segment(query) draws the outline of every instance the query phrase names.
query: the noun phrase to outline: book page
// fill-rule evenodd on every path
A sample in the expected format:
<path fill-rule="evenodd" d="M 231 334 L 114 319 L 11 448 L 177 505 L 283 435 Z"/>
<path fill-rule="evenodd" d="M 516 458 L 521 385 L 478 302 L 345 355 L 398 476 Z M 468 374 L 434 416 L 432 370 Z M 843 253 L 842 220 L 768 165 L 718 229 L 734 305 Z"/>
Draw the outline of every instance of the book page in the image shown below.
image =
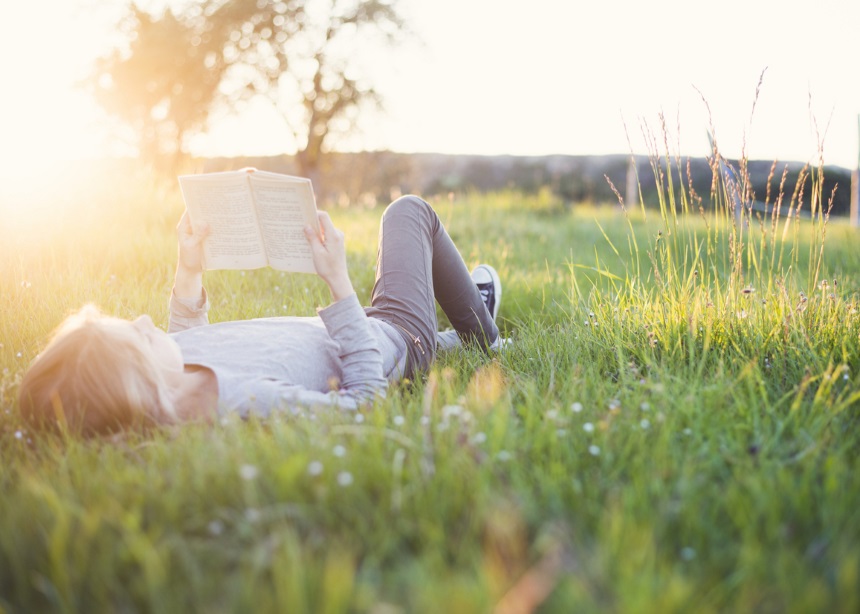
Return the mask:
<path fill-rule="evenodd" d="M 318 223 L 314 196 L 310 180 L 269 173 L 257 172 L 252 174 L 250 180 L 256 205 L 262 236 L 270 266 L 280 270 L 311 273 L 315 272 L 309 244 L 302 230 L 306 224 L 318 229 Z"/>
<path fill-rule="evenodd" d="M 266 266 L 265 253 L 248 179 L 248 172 L 231 172 L 181 176 L 179 180 L 192 225 L 201 222 L 209 223 L 210 232 L 203 244 L 206 269 L 252 269 Z"/>

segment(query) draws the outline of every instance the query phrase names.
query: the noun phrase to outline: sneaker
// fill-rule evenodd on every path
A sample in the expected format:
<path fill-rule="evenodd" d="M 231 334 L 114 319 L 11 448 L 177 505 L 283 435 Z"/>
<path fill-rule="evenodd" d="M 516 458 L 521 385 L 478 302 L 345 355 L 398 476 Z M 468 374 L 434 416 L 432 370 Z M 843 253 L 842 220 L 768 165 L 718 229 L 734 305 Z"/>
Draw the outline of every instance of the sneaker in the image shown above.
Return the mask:
<path fill-rule="evenodd" d="M 471 271 L 471 276 L 478 289 L 487 308 L 487 309 L 494 321 L 497 319 L 502 292 L 501 281 L 496 271 L 492 266 L 485 264 L 481 264 Z"/>
<path fill-rule="evenodd" d="M 501 352 L 501 351 L 509 348 L 512 342 L 510 338 L 504 338 L 500 335 L 491 345 L 490 343 L 489 350 L 492 352 Z"/>

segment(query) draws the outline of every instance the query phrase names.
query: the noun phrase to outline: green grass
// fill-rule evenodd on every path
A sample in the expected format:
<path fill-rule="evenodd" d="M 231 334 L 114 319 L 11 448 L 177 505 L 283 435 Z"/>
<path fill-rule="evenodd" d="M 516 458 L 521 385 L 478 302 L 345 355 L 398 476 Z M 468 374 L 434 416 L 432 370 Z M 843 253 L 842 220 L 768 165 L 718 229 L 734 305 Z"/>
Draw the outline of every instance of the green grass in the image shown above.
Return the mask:
<path fill-rule="evenodd" d="M 163 327 L 175 253 L 173 227 L 183 207 L 176 189 L 137 175 L 65 195 L 53 221 L 29 224 L 25 208 L 0 230 L 0 611 L 74 611 L 481 612 L 520 599 L 548 612 L 644 612 L 731 611 L 855 612 L 860 609 L 859 320 L 860 254 L 854 229 L 820 216 L 771 233 L 768 221 L 733 224 L 719 193 L 712 195 L 718 206 L 701 217 L 689 196 L 668 184 L 656 209 L 621 211 L 620 206 L 569 207 L 547 195 L 461 195 L 434 203 L 469 265 L 491 261 L 505 280 L 501 328 L 515 340 L 512 349 L 490 360 L 470 350 L 444 356 L 426 378 L 394 389 L 358 422 L 351 413 L 188 427 L 113 442 L 47 441 L 21 429 L 14 400 L 22 372 L 60 319 L 87 301 L 123 318 L 147 312 Z M 325 285 L 312 277 L 268 270 L 208 273 L 213 320 L 312 313 L 327 300 Z M 379 210 L 332 210 L 335 222 L 347 232 L 352 275 L 362 302 L 370 296 Z"/>

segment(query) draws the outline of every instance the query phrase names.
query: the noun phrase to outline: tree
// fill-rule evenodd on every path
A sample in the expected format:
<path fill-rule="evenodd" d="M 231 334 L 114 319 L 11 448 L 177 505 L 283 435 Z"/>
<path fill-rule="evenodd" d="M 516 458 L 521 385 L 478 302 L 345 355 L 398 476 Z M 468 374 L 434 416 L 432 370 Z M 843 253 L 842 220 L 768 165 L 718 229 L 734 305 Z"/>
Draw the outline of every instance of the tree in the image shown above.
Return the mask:
<path fill-rule="evenodd" d="M 266 97 L 279 111 L 294 135 L 300 172 L 314 179 L 319 171 L 321 158 L 336 136 L 350 132 L 363 104 L 380 102 L 378 94 L 368 82 L 360 64 L 359 50 L 368 44 L 391 45 L 401 41 L 404 24 L 392 0 L 199 0 L 175 6 L 156 17 L 132 4 L 123 26 L 130 43 L 126 49 L 117 50 L 99 62 L 93 82 L 101 105 L 137 130 L 145 154 L 185 151 L 187 135 L 205 130 L 207 117 L 220 104 L 232 109 L 253 97 Z"/>
<path fill-rule="evenodd" d="M 402 22 L 392 3 L 378 0 L 319 0 L 313 14 L 304 8 L 310 4 L 304 0 L 295 0 L 287 5 L 287 10 L 304 18 L 289 26 L 286 19 L 281 27 L 287 26 L 280 44 L 270 45 L 262 42 L 255 48 L 261 59 L 267 58 L 272 66 L 279 65 L 284 70 L 258 70 L 256 78 L 247 84 L 254 93 L 267 96 L 279 109 L 293 132 L 298 147 L 297 158 L 301 172 L 313 179 L 331 137 L 350 132 L 361 105 L 366 102 L 379 103 L 377 92 L 365 82 L 356 52 L 361 41 L 367 42 L 376 35 L 385 43 L 395 43 L 402 32 Z M 278 25 L 273 19 L 272 26 Z"/>
<path fill-rule="evenodd" d="M 98 60 L 90 84 L 97 100 L 108 113 L 116 116 L 132 130 L 142 157 L 154 163 L 167 157 L 174 160 L 183 152 L 185 135 L 204 127 L 211 105 L 227 67 L 220 45 L 214 36 L 201 37 L 196 29 L 169 11 L 157 19 L 133 5 L 119 26 L 129 40 L 127 47 L 115 49 L 107 56 Z"/>

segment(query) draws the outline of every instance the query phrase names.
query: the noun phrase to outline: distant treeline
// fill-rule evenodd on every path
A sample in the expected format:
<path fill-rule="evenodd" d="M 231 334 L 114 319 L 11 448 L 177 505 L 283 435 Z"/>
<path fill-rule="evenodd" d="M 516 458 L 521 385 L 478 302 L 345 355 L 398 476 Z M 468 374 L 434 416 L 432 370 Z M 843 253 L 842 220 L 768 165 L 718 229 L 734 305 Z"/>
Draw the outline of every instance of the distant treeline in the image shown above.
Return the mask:
<path fill-rule="evenodd" d="M 320 201 L 348 205 L 371 205 L 388 202 L 399 194 L 414 193 L 430 197 L 453 192 L 515 190 L 530 194 L 546 189 L 569 206 L 582 202 L 601 203 L 618 203 L 607 180 L 607 176 L 622 196 L 635 204 L 639 201 L 636 189 L 628 195 L 628 175 L 631 164 L 630 155 L 580 156 L 555 155 L 545 156 L 487 156 L 432 154 L 406 154 L 381 151 L 372 152 L 328 154 L 321 169 L 320 184 L 316 186 Z M 772 161 L 749 161 L 748 171 L 755 200 L 766 201 L 770 177 L 770 204 L 778 199 L 783 173 L 787 167 L 782 205 L 788 207 L 805 164 L 797 162 L 777 162 L 774 169 Z M 703 206 L 709 206 L 713 175 L 707 160 L 702 158 L 681 158 L 679 168 L 675 159 L 670 166 L 676 190 L 682 182 L 689 195 L 690 187 L 701 197 Z M 208 172 L 248 166 L 279 172 L 298 174 L 297 165 L 289 155 L 272 157 L 212 158 L 198 161 L 197 166 Z M 824 197 L 825 207 L 833 195 L 832 215 L 848 215 L 850 207 L 851 170 L 828 165 L 824 170 Z M 635 163 L 642 197 L 647 207 L 656 205 L 657 181 L 647 156 L 636 156 Z M 802 192 L 804 203 L 801 209 L 808 212 L 811 181 L 807 176 Z M 664 186 L 667 171 L 663 160 Z"/>

